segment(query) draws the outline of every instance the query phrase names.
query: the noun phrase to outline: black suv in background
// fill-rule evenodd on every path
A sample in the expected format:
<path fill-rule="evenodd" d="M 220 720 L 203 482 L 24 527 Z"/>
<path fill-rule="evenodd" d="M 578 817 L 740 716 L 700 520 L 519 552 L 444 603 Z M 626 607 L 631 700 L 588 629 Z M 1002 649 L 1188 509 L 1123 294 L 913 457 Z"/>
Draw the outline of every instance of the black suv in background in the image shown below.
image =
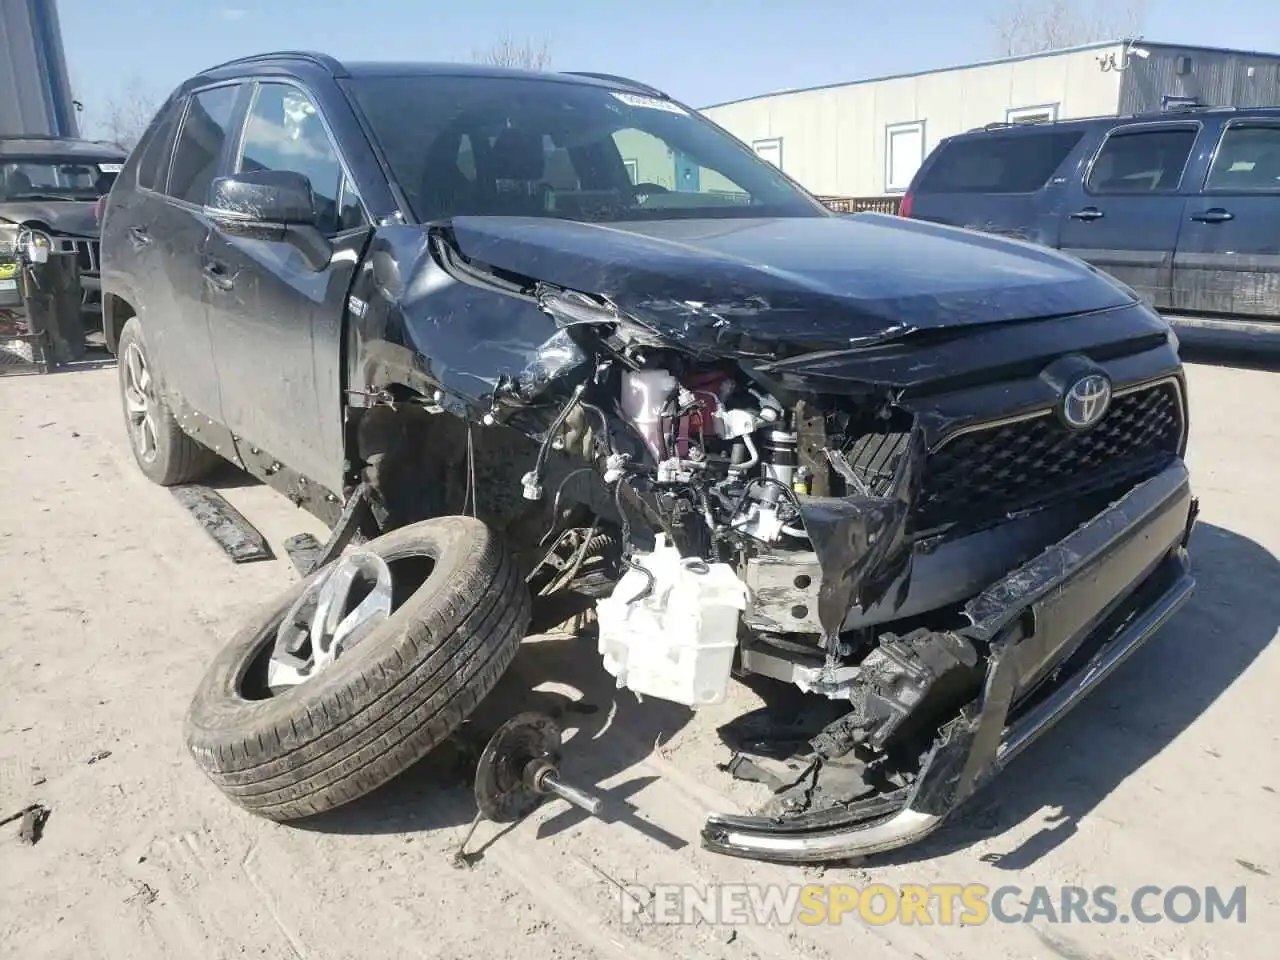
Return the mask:
<path fill-rule="evenodd" d="M 98 203 L 106 196 L 124 164 L 126 153 L 113 143 L 41 136 L 0 137 L 0 345 L 21 353 L 29 360 L 60 362 L 79 359 L 84 351 L 86 329 L 100 326 Z"/>
<path fill-rule="evenodd" d="M 943 140 L 925 161 L 903 201 L 904 215 L 1024 239 L 1076 255 L 1129 285 L 1171 321 L 1184 341 L 1280 346 L 1280 108 L 1210 108 L 1137 116 L 1092 118 L 1043 124 L 995 125 Z"/>
<path fill-rule="evenodd" d="M 808 691 L 809 708 L 782 724 L 748 719 L 732 733 L 747 777 L 790 756 L 808 772 L 786 772 L 761 816 L 715 815 L 704 827 L 705 845 L 721 852 L 786 860 L 832 859 L 904 845 L 924 835 L 1146 640 L 1192 593 L 1187 544 L 1196 513 L 1187 469 L 1185 381 L 1168 324 L 1115 280 L 1053 250 L 889 215 L 836 216 L 735 138 L 660 91 L 624 78 L 444 64 L 344 64 L 320 55 L 281 52 L 211 67 L 175 90 L 132 154 L 107 203 L 103 236 L 106 332 L 118 355 L 122 405 L 139 468 L 161 485 L 200 479 L 221 454 L 332 524 L 325 565 L 253 617 L 211 665 L 187 715 L 186 738 L 197 763 L 236 804 L 279 821 L 320 813 L 372 790 L 452 734 L 506 669 L 523 637 L 598 604 L 600 659 L 619 687 L 693 706 L 720 702 L 734 668 Z"/>

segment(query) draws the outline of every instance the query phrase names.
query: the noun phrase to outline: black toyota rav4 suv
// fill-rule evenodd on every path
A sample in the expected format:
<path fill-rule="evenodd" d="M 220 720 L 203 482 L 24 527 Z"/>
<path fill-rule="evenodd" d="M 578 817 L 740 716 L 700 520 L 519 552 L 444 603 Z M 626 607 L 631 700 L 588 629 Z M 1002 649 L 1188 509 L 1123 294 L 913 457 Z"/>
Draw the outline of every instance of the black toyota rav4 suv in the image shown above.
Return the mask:
<path fill-rule="evenodd" d="M 1124 286 L 1075 259 L 1031 244 L 887 215 L 837 216 L 721 129 L 656 89 L 619 77 L 420 64 L 342 64 L 321 55 L 282 52 L 222 64 L 184 82 L 159 112 L 108 198 L 103 239 L 105 316 L 136 460 L 146 475 L 164 485 L 194 481 L 225 457 L 328 521 L 334 532 L 313 572 L 249 621 L 211 665 L 187 715 L 186 737 L 198 765 L 238 805 L 280 821 L 324 811 L 376 788 L 454 732 L 506 668 L 523 636 L 595 607 L 602 665 L 625 687 L 699 707 L 723 699 L 731 671 L 809 692 L 800 712 L 748 714 L 721 731 L 737 754 L 729 769 L 775 788 L 755 816 L 711 815 L 702 843 L 724 853 L 795 861 L 831 859 L 904 845 L 926 834 L 1146 640 L 1192 593 L 1186 546 L 1196 512 L 1183 459 L 1188 421 L 1183 373 L 1168 325 Z"/>

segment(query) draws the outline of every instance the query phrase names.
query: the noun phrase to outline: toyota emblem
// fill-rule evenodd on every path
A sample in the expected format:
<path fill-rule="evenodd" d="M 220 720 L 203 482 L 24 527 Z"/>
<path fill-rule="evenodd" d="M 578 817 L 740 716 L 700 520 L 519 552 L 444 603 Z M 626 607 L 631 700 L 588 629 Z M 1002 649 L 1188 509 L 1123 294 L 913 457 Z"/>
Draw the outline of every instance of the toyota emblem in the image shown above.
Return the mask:
<path fill-rule="evenodd" d="M 1109 409 L 1112 393 L 1112 386 L 1108 377 L 1099 373 L 1090 373 L 1076 379 L 1067 386 L 1063 393 L 1060 408 L 1060 416 L 1064 424 L 1071 430 L 1088 430 L 1101 421 Z"/>

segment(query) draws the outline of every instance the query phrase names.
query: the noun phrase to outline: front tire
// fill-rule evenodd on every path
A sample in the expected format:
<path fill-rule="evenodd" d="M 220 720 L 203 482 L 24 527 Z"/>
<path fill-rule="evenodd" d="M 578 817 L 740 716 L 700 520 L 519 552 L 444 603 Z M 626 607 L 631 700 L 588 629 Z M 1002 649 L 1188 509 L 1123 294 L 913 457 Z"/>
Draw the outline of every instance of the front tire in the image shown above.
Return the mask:
<path fill-rule="evenodd" d="M 480 520 L 457 516 L 433 519 L 402 527 L 361 545 L 360 550 L 374 552 L 391 566 L 397 594 L 409 590 L 425 570 L 425 579 L 368 635 L 311 678 L 275 694 L 266 687 L 267 667 L 278 625 L 319 572 L 278 598 L 236 634 L 210 666 L 190 706 L 185 727 L 186 742 L 197 764 L 222 792 L 240 807 L 271 820 L 286 821 L 324 812 L 362 796 L 401 773 L 454 732 L 495 685 L 515 655 L 529 622 L 530 595 L 511 555 L 500 538 Z"/>
<path fill-rule="evenodd" d="M 171 486 L 199 480 L 208 475 L 219 463 L 220 457 L 184 432 L 164 399 L 156 369 L 147 348 L 138 317 L 131 317 L 122 329 L 117 350 L 120 391 L 131 448 L 139 468 L 152 481 L 162 486 Z"/>

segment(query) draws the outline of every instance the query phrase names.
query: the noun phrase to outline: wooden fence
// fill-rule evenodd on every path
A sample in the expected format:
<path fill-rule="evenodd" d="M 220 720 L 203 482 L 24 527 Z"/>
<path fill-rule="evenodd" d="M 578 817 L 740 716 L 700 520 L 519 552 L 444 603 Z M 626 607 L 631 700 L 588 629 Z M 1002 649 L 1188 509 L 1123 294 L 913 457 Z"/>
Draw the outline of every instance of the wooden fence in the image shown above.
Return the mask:
<path fill-rule="evenodd" d="M 833 211 L 843 213 L 876 212 L 897 215 L 901 198 L 896 196 L 858 197 L 826 196 L 818 196 L 819 200 Z"/>

